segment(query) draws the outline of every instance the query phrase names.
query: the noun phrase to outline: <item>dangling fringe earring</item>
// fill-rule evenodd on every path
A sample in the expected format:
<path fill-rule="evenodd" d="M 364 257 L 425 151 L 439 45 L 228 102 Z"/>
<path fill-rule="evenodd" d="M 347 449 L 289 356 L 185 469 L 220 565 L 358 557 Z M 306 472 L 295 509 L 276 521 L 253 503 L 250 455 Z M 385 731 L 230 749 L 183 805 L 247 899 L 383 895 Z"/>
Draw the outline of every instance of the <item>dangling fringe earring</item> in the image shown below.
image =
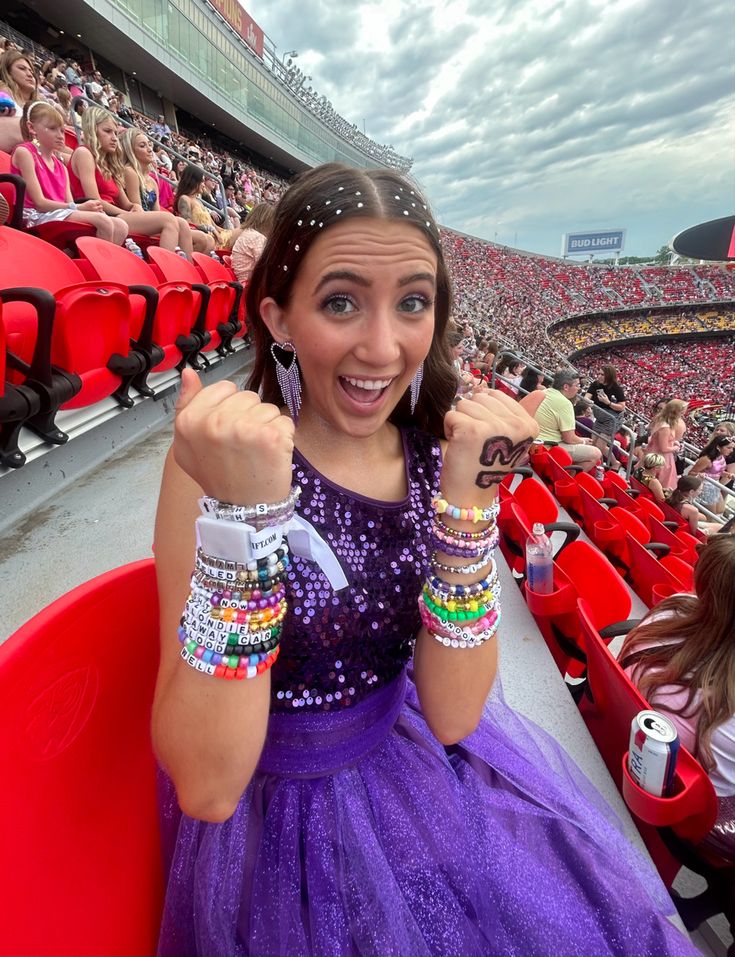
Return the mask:
<path fill-rule="evenodd" d="M 423 378 L 424 368 L 423 360 L 417 369 L 417 370 L 410 384 L 410 405 L 411 413 L 413 416 L 418 402 L 419 394 Z"/>
<path fill-rule="evenodd" d="M 285 402 L 293 420 L 297 423 L 301 402 L 301 383 L 295 348 L 292 342 L 286 341 L 282 343 L 273 342 L 271 346 L 271 353 L 275 362 L 277 379 Z"/>

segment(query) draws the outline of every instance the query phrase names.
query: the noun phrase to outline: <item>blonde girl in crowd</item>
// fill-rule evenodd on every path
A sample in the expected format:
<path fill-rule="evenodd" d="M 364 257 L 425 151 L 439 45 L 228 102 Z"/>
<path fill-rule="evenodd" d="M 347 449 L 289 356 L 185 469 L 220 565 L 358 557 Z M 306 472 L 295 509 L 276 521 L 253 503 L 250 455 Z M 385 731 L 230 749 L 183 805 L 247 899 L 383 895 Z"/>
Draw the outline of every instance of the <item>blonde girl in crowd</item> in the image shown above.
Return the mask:
<path fill-rule="evenodd" d="M 680 449 L 686 426 L 683 416 L 687 408 L 688 403 L 682 400 L 674 398 L 666 402 L 660 411 L 652 419 L 650 427 L 650 437 L 645 452 L 657 452 L 664 456 L 665 462 L 658 477 L 663 489 L 673 490 L 676 486 L 677 476 L 675 460 L 676 454 Z"/>
<path fill-rule="evenodd" d="M 75 197 L 83 197 L 101 201 L 104 211 L 109 215 L 121 219 L 128 225 L 129 231 L 150 237 L 159 235 L 159 246 L 174 251 L 179 246 L 184 247 L 183 227 L 172 214 L 164 211 L 145 212 L 140 202 L 131 202 L 125 191 L 125 169 L 119 142 L 117 123 L 108 110 L 95 106 L 86 109 L 81 120 L 84 144 L 73 151 L 69 172 L 72 192 Z"/>
<path fill-rule="evenodd" d="M 155 157 L 150 139 L 145 133 L 134 127 L 127 127 L 120 136 L 120 142 L 125 164 L 124 171 L 124 188 L 126 196 L 131 203 L 140 202 L 145 212 L 160 212 L 159 187 L 152 173 L 155 168 Z M 205 252 L 211 251 L 205 236 L 190 229 L 188 223 L 180 217 L 175 217 L 179 226 L 179 245 L 186 258 L 191 259 L 192 251 Z"/>
<path fill-rule="evenodd" d="M 100 200 L 91 199 L 78 204 L 73 201 L 67 170 L 55 151 L 64 147 L 64 119 L 58 108 L 49 102 L 36 101 L 25 107 L 20 124 L 24 141 L 16 147 L 13 153 L 11 171 L 22 176 L 26 184 L 23 215 L 25 226 L 32 227 L 55 221 L 67 221 L 87 224 L 94 227 L 98 237 L 121 245 L 127 236 L 127 224 L 121 220 L 113 219 L 105 214 Z"/>

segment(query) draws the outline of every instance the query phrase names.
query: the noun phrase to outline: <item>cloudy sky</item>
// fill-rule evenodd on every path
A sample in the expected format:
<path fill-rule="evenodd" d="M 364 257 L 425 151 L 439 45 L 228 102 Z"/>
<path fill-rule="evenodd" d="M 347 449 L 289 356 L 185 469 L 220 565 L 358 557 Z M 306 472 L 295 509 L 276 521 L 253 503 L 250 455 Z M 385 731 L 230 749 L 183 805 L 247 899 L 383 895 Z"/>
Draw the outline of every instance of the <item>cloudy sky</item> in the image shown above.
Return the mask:
<path fill-rule="evenodd" d="M 683 227 L 735 212 L 735 19 L 731 0 L 451 0 L 240 0 L 276 45 L 279 55 L 292 48 L 299 52 L 297 64 L 342 115 L 365 130 L 372 138 L 414 158 L 413 174 L 427 192 L 441 222 L 462 231 L 525 249 L 559 255 L 562 233 L 579 229 L 626 227 L 628 254 L 651 255 Z"/>

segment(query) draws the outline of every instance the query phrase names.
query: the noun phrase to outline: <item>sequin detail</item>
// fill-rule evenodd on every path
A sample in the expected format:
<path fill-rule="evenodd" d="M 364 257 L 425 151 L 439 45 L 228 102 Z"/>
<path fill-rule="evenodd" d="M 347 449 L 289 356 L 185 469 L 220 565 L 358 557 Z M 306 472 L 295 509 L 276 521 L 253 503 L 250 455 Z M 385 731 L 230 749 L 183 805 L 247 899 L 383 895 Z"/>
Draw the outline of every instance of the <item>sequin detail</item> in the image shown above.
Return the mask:
<path fill-rule="evenodd" d="M 272 711 L 343 709 L 361 700 L 371 692 L 396 678 L 408 661 L 420 623 L 416 601 L 430 556 L 429 533 L 432 496 L 438 487 L 441 454 L 437 439 L 415 430 L 402 432 L 409 490 L 406 500 L 394 503 L 379 503 L 339 488 L 314 470 L 297 451 L 294 457 L 294 482 L 302 487 L 298 512 L 312 523 L 329 544 L 346 573 L 350 586 L 336 594 L 317 565 L 294 557 L 288 577 L 290 611 L 283 628 L 280 657 L 272 672 Z"/>

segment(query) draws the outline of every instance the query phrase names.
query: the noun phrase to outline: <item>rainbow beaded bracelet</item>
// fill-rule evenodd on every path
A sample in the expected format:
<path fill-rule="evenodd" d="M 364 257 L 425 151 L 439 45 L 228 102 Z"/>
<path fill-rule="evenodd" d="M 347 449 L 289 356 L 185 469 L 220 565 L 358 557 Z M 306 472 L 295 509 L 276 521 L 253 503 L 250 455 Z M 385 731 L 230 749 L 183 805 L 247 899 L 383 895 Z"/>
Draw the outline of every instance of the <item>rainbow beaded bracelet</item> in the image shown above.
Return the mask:
<path fill-rule="evenodd" d="M 485 521 L 494 521 L 497 517 L 499 513 L 499 505 L 495 504 L 487 508 L 481 508 L 477 506 L 471 506 L 467 508 L 458 507 L 447 502 L 444 498 L 438 496 L 432 499 L 432 507 L 437 515 L 445 514 L 456 520 L 465 521 L 471 521 L 476 524 Z"/>

